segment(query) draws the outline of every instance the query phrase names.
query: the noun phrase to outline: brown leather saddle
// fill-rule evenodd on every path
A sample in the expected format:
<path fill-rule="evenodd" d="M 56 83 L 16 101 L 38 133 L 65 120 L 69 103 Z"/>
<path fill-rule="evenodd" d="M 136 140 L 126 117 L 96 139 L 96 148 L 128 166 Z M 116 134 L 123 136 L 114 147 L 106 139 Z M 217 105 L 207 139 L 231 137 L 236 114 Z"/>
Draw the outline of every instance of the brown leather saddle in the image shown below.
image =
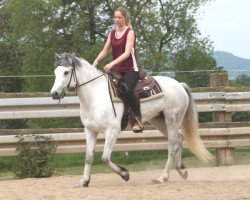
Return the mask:
<path fill-rule="evenodd" d="M 147 73 L 145 69 L 141 68 L 139 70 L 139 80 L 134 90 L 136 96 L 140 99 L 146 98 L 162 92 L 162 91 L 159 85 L 153 77 L 148 74 Z M 121 74 L 117 73 L 109 73 L 110 81 L 112 85 L 113 93 L 114 91 L 114 96 L 124 100 L 124 95 L 126 91 L 127 87 L 123 81 L 123 78 Z"/>
<path fill-rule="evenodd" d="M 112 90 L 114 97 L 120 98 L 123 102 L 124 106 L 124 111 L 121 124 L 121 128 L 122 130 L 126 128 L 129 120 L 132 124 L 133 123 L 134 119 L 134 117 L 126 101 L 125 100 L 125 95 L 127 88 L 126 84 L 123 82 L 123 78 L 122 74 L 110 72 L 109 75 Z M 145 98 L 155 95 L 162 92 L 162 91 L 159 85 L 153 77 L 148 74 L 147 73 L 145 69 L 141 68 L 139 70 L 139 80 L 134 90 L 136 98 L 142 99 Z"/>

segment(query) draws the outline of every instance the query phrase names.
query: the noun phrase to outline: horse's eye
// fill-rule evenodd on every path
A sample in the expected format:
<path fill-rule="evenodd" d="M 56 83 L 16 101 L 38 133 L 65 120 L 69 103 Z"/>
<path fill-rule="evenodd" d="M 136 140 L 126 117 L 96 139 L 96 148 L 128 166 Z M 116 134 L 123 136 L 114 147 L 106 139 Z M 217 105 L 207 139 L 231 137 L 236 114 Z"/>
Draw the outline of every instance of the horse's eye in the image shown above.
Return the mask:
<path fill-rule="evenodd" d="M 69 71 L 65 71 L 64 74 L 64 75 L 68 75 L 69 73 Z"/>

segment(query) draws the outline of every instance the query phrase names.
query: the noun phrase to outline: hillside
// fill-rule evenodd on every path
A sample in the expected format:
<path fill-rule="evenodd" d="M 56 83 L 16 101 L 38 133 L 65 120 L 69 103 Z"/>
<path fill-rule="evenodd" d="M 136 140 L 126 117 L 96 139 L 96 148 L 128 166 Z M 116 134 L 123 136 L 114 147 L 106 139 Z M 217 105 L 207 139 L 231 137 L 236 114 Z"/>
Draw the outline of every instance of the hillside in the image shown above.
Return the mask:
<path fill-rule="evenodd" d="M 230 53 L 222 51 L 214 51 L 214 57 L 217 63 L 217 66 L 223 66 L 224 68 L 225 69 L 229 71 L 229 79 L 233 79 L 239 75 L 241 74 L 245 74 L 249 76 L 250 76 L 250 59 L 246 59 L 244 58 L 238 57 Z M 234 71 L 235 70 L 243 70 L 241 71 Z M 230 71 L 231 69 L 232 71 Z M 244 71 L 245 70 L 247 71 Z"/>

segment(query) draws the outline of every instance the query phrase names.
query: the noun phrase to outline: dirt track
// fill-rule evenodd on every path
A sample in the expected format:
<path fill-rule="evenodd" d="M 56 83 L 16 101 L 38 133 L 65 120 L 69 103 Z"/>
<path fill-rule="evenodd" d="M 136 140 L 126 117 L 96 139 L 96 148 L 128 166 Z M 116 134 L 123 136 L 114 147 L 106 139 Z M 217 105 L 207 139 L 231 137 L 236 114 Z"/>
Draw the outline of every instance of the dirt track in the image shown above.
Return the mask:
<path fill-rule="evenodd" d="M 130 181 L 125 183 L 117 174 L 93 174 L 91 178 L 90 188 L 75 188 L 74 186 L 78 183 L 82 176 L 64 176 L 40 179 L 32 179 L 0 181 L 0 199 L 9 200 L 83 200 L 105 200 L 109 199 L 116 200 L 145 200 L 178 200 L 225 200 L 250 200 L 250 165 L 246 165 L 244 166 L 219 167 L 213 168 L 198 168 L 188 169 L 189 177 L 187 181 L 183 181 L 176 172 L 175 170 L 172 170 L 169 182 L 162 184 L 153 184 L 152 180 L 156 178 L 161 174 L 161 170 L 146 171 L 138 172 L 131 172 Z"/>

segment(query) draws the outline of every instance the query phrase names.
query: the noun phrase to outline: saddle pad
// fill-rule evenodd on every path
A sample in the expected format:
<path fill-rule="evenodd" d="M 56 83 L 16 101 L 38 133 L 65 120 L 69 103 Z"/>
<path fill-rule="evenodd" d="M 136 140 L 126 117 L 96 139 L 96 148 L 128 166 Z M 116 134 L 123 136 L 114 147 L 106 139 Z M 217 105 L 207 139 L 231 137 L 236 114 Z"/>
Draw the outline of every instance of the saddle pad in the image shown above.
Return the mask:
<path fill-rule="evenodd" d="M 110 81 L 111 81 L 110 78 L 106 77 L 108 78 L 108 84 L 111 97 L 113 102 L 118 102 L 122 103 L 123 101 L 118 97 L 117 96 L 116 91 L 115 93 L 115 88 L 113 88 L 113 87 Z M 154 94 L 148 97 L 144 98 L 140 98 L 140 102 L 142 103 L 143 102 L 151 101 L 151 100 L 159 98 L 165 95 L 164 94 L 162 91 L 160 93 Z"/>
<path fill-rule="evenodd" d="M 140 99 L 140 103 L 151 101 L 151 100 L 159 98 L 165 95 L 164 94 L 163 92 L 156 94 L 146 98 Z M 118 102 L 122 103 L 123 102 L 120 98 L 116 97 L 115 98 L 112 94 L 112 101 L 114 102 Z"/>

